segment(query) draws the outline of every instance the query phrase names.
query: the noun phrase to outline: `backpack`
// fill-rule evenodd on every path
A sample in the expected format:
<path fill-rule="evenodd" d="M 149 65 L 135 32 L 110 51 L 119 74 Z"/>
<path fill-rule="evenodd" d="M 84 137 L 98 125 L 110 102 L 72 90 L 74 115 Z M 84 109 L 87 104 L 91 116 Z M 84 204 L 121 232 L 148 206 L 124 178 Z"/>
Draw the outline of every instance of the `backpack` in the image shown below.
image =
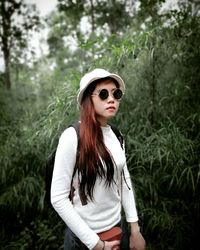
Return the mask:
<path fill-rule="evenodd" d="M 53 172 L 55 157 L 57 148 L 55 148 L 49 155 L 47 158 L 45 168 L 45 201 L 47 202 L 49 206 L 51 206 L 51 202 L 50 198 L 51 194 L 51 185 Z M 123 150 L 124 148 L 123 142 L 124 142 L 123 136 L 121 133 L 115 126 L 111 125 L 110 124 L 111 128 L 112 129 L 119 141 L 122 148 Z M 79 147 L 79 136 L 80 122 L 77 122 L 69 126 L 74 128 L 76 132 L 78 140 L 78 149 Z M 69 197 L 71 201 L 72 199 L 74 190 L 72 186 L 73 181 L 73 177 L 74 177 L 76 172 L 76 168 L 74 168 L 74 169 L 71 182 L 71 189 Z"/>

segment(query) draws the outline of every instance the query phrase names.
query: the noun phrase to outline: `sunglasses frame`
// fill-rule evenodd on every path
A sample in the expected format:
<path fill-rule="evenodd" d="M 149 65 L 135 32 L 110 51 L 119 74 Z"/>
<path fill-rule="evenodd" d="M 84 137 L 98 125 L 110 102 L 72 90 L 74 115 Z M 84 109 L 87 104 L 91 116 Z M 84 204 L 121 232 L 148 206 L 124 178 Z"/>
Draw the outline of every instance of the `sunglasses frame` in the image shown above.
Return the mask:
<path fill-rule="evenodd" d="M 91 95 L 92 96 L 97 96 L 95 95 L 99 96 L 99 97 L 102 101 L 106 100 L 109 96 L 110 95 L 110 91 L 105 88 L 98 90 L 98 92 Z M 115 100 L 117 100 L 117 101 L 121 100 L 121 99 L 123 95 L 124 94 L 120 88 L 115 88 L 115 89 L 111 91 L 111 93 Z M 120 98 L 116 98 L 115 93 L 117 92 L 115 91 L 120 91 L 121 95 L 121 96 Z M 106 91 L 107 95 L 106 94 L 105 98 L 101 95 L 102 91 Z"/>

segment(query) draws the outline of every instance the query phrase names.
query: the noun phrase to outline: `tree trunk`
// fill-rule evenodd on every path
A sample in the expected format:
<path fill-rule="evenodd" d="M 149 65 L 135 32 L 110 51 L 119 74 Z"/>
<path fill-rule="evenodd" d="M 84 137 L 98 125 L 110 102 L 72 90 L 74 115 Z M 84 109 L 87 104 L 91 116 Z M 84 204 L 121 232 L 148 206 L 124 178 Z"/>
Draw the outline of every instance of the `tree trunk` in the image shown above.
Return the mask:
<path fill-rule="evenodd" d="M 4 60 L 5 68 L 5 85 L 7 89 L 10 89 L 11 87 L 10 70 L 10 51 L 8 38 L 9 36 L 11 24 L 11 17 L 8 12 L 7 14 L 6 11 L 5 1 L 4 0 L 1 4 L 1 9 L 2 17 L 2 35 L 1 33 L 2 41 L 2 48 Z"/>
<path fill-rule="evenodd" d="M 4 56 L 5 66 L 5 85 L 7 89 L 10 89 L 11 87 L 10 71 L 10 68 L 9 57 L 5 59 L 5 58 Z"/>
<path fill-rule="evenodd" d="M 155 120 L 155 112 L 156 106 L 155 102 L 156 90 L 156 80 L 155 63 L 155 58 L 154 49 L 152 49 L 150 56 L 150 64 L 152 67 L 151 73 L 150 88 L 150 112 L 149 117 L 150 123 L 153 127 Z"/>
<path fill-rule="evenodd" d="M 95 30 L 95 26 L 94 13 L 94 7 L 93 0 L 90 0 L 91 10 L 91 18 L 92 30 L 92 34 Z"/>

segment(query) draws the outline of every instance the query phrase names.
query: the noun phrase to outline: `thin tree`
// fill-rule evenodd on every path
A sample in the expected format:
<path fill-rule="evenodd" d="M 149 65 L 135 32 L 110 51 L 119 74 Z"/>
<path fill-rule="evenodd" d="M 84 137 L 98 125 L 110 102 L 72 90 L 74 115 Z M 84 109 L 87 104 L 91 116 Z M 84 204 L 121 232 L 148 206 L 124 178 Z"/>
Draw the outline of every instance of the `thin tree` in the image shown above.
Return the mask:
<path fill-rule="evenodd" d="M 1 0 L 0 3 L 0 51 L 3 55 L 4 62 L 5 68 L 5 72 L 4 83 L 7 89 L 10 89 L 12 84 L 11 81 L 11 62 L 14 57 L 14 51 L 23 51 L 27 48 L 28 32 L 37 28 L 40 22 L 40 20 L 34 5 L 27 5 L 21 0 Z"/>

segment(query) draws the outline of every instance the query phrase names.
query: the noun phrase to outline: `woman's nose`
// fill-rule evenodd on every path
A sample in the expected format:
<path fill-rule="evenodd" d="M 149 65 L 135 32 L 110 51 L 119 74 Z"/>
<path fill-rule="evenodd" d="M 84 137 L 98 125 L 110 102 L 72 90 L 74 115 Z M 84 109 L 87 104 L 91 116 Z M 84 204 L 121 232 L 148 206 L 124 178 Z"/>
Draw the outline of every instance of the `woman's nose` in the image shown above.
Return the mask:
<path fill-rule="evenodd" d="M 109 95 L 107 99 L 108 102 L 114 102 L 115 99 L 112 94 L 113 93 L 109 93 Z"/>

